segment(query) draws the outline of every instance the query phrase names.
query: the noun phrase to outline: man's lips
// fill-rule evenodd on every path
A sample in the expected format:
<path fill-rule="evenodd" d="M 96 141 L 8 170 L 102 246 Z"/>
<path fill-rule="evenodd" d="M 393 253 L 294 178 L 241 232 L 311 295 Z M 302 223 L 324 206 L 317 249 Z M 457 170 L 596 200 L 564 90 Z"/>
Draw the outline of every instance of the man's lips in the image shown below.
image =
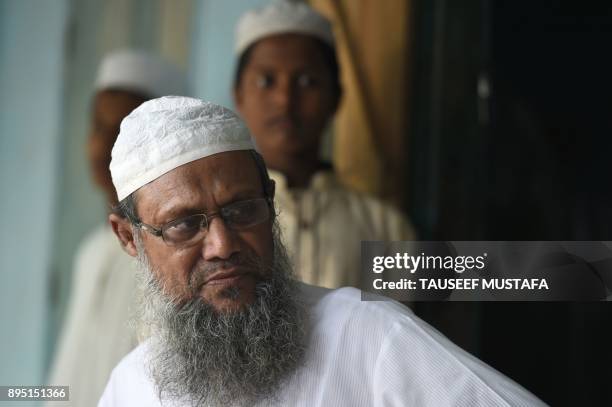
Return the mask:
<path fill-rule="evenodd" d="M 213 285 L 226 284 L 235 281 L 249 273 L 247 269 L 240 267 L 234 267 L 222 270 L 214 273 L 210 276 L 204 281 L 203 285 Z"/>
<path fill-rule="evenodd" d="M 278 116 L 272 118 L 267 121 L 268 126 L 287 130 L 294 129 L 298 128 L 298 121 L 288 116 Z"/>

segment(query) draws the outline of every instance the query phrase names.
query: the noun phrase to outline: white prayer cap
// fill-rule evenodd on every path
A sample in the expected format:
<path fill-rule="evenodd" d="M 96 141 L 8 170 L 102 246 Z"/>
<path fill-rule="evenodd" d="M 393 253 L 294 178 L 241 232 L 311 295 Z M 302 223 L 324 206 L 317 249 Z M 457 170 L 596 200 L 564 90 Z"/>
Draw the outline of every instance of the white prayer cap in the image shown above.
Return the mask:
<path fill-rule="evenodd" d="M 312 36 L 321 40 L 328 44 L 333 48 L 335 47 L 331 24 L 327 19 L 308 5 L 302 2 L 283 0 L 285 1 L 276 1 L 266 7 L 249 11 L 242 16 L 237 24 L 235 36 L 235 54 L 239 55 L 255 42 L 267 36 L 289 33 L 294 33 Z"/>
<path fill-rule="evenodd" d="M 120 50 L 108 54 L 103 60 L 100 65 L 95 83 L 95 90 L 116 89 L 138 92 L 150 97 L 158 97 L 168 95 L 184 95 L 186 90 L 184 75 L 176 67 L 157 56 L 140 50 Z"/>
<path fill-rule="evenodd" d="M 121 123 L 120 132 L 112 150 L 112 156 L 110 167 L 113 183 L 120 201 L 143 186 L 177 167 L 199 159 L 222 152 L 242 150 L 255 150 L 249 131 L 235 113 L 225 107 L 193 98 L 173 96 L 168 96 L 145 102 L 129 114 Z"/>

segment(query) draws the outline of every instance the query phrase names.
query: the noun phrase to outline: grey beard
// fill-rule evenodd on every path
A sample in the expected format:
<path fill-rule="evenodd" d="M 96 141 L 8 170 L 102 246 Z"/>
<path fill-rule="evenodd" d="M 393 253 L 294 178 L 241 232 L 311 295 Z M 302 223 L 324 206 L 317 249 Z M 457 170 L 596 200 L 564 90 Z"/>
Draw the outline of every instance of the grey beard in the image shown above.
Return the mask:
<path fill-rule="evenodd" d="M 273 401 L 282 385 L 288 380 L 301 364 L 305 352 L 304 337 L 303 311 L 296 298 L 297 289 L 285 249 L 280 240 L 278 229 L 275 224 L 274 243 L 274 261 L 270 271 L 261 274 L 271 276 L 257 283 L 255 302 L 241 311 L 220 313 L 199 296 L 177 307 L 175 301 L 164 293 L 151 268 L 141 245 L 137 240 L 141 290 L 140 321 L 146 325 L 151 336 L 151 344 L 148 365 L 149 373 L 157 388 L 160 399 L 179 400 L 193 405 L 230 406 L 249 405 L 265 400 Z"/>

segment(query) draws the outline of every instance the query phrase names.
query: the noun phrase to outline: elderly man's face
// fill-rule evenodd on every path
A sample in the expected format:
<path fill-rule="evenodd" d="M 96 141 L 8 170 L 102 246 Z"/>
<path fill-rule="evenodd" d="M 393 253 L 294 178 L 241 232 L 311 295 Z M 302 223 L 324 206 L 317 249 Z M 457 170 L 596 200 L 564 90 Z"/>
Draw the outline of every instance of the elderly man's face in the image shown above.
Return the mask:
<path fill-rule="evenodd" d="M 190 300 L 199 295 L 219 312 L 237 310 L 254 301 L 256 282 L 267 277 L 258 274 L 269 267 L 254 267 L 255 263 L 266 266 L 271 265 L 273 253 L 272 216 L 267 221 L 239 231 L 230 229 L 218 215 L 210 220 L 208 230 L 203 239 L 188 246 L 170 246 L 160 237 L 141 231 L 142 241 L 146 255 L 164 292 L 181 302 Z M 265 197 L 260 176 L 253 158 L 247 150 L 221 153 L 180 166 L 138 190 L 136 197 L 138 215 L 144 223 L 158 227 L 176 219 L 193 214 L 218 212 L 220 208 L 238 201 Z"/>

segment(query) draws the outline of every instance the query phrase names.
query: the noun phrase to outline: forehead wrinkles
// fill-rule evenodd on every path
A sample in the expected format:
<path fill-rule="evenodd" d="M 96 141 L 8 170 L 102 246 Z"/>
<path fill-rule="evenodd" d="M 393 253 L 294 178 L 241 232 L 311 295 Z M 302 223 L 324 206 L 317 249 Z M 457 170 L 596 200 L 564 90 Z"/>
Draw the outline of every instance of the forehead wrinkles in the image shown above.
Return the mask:
<path fill-rule="evenodd" d="M 234 195 L 245 192 L 249 193 L 261 191 L 262 187 L 254 160 L 247 151 L 234 151 L 215 155 L 192 162 L 177 168 L 141 188 L 139 195 L 143 197 L 142 202 L 143 212 L 152 211 L 157 215 L 176 206 L 195 205 L 206 205 L 204 201 L 210 199 L 218 202 L 207 202 L 211 204 L 224 204 L 223 200 L 232 200 Z"/>

